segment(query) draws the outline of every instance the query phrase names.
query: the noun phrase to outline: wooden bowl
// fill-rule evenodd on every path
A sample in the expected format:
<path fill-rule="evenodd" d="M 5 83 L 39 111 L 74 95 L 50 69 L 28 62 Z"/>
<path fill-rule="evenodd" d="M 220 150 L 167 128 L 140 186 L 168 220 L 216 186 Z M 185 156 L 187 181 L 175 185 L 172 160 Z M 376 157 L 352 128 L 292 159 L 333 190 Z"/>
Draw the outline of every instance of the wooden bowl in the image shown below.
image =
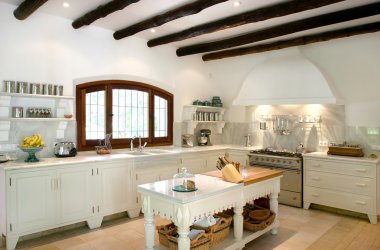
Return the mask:
<path fill-rule="evenodd" d="M 261 209 L 259 210 L 254 210 L 249 213 L 249 216 L 252 220 L 257 221 L 263 221 L 267 219 L 270 214 L 270 210 L 266 209 Z"/>

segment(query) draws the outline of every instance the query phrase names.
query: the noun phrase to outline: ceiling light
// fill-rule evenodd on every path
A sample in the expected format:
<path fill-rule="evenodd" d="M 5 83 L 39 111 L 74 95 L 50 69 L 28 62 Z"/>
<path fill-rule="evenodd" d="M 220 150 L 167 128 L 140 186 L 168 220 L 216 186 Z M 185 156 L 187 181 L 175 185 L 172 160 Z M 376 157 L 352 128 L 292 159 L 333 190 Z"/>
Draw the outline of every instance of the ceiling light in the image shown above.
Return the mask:
<path fill-rule="evenodd" d="M 150 29 L 150 31 L 151 33 L 155 33 L 156 32 L 155 29 L 151 28 L 153 29 Z"/>
<path fill-rule="evenodd" d="M 234 1 L 233 5 L 235 6 L 233 7 L 238 7 L 242 4 L 241 3 L 240 1 Z"/>
<path fill-rule="evenodd" d="M 67 8 L 71 6 L 70 5 L 68 2 L 63 2 L 63 7 Z"/>

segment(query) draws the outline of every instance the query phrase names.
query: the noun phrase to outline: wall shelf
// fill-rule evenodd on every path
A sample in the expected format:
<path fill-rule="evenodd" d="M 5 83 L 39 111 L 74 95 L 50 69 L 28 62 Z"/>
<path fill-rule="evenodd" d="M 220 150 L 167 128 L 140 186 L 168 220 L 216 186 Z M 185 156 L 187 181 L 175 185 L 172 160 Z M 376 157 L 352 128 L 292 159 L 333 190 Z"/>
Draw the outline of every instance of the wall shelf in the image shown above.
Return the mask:
<path fill-rule="evenodd" d="M 194 134 L 194 131 L 197 125 L 201 123 L 204 124 L 211 124 L 215 126 L 216 128 L 216 132 L 218 133 L 222 133 L 222 129 L 223 129 L 225 125 L 225 120 L 224 122 L 223 117 L 225 110 L 225 109 L 221 107 L 206 106 L 190 105 L 185 105 L 183 109 L 183 122 L 187 125 L 186 128 L 186 133 L 189 134 Z M 193 119 L 196 118 L 197 111 L 206 112 L 214 112 L 219 114 L 219 119 L 216 121 L 203 121 Z"/>
<path fill-rule="evenodd" d="M 75 97 L 73 96 L 60 96 L 50 95 L 32 94 L 26 94 L 14 93 L 0 92 L 0 96 L 8 96 L 20 98 L 39 98 L 56 99 L 75 99 Z"/>
<path fill-rule="evenodd" d="M 65 118 L 0 118 L 0 121 L 44 121 L 49 122 L 66 121 L 74 121 L 77 119 L 73 118 L 69 118 L 71 119 Z"/>

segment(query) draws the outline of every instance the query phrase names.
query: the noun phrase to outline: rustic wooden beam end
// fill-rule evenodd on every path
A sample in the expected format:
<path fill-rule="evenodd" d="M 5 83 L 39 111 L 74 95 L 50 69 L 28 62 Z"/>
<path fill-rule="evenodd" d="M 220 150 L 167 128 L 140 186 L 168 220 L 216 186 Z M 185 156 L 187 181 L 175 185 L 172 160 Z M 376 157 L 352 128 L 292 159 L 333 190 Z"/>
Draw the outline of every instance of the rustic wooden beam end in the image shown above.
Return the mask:
<path fill-rule="evenodd" d="M 90 11 L 84 15 L 73 21 L 72 26 L 75 30 L 82 27 L 86 25 L 89 25 L 95 21 L 101 18 L 103 18 L 114 12 L 118 11 L 123 9 L 129 5 L 141 1 L 139 0 L 115 0 L 99 6 L 97 8 L 91 11 Z"/>
<path fill-rule="evenodd" d="M 200 0 L 187 4 L 153 17 L 140 22 L 117 31 L 113 35 L 116 40 L 117 40 L 133 35 L 141 31 L 159 26 L 166 23 L 180 18 L 198 13 L 203 10 L 217 4 L 228 1 L 229 0 Z"/>
<path fill-rule="evenodd" d="M 316 28 L 339 23 L 362 18 L 380 14 L 380 2 L 375 3 L 349 9 L 334 12 L 292 22 L 266 29 L 226 39 L 213 42 L 199 44 L 178 48 L 176 52 L 177 56 L 183 56 L 207 52 L 221 50 L 239 46 L 264 40 L 282 36 Z"/>
<path fill-rule="evenodd" d="M 301 0 L 294 0 L 290 2 L 285 2 L 242 13 L 208 23 L 202 24 L 179 32 L 156 38 L 149 40 L 147 44 L 150 47 L 166 44 L 173 42 L 180 41 L 190 38 L 202 35 L 224 30 L 251 23 L 267 20 L 272 18 L 279 17 L 321 7 L 343 1 L 344 0 L 311 0 L 307 1 Z"/>
<path fill-rule="evenodd" d="M 24 20 L 37 10 L 38 8 L 48 1 L 49 0 L 25 0 L 15 9 L 13 13 L 16 19 L 20 20 Z"/>
<path fill-rule="evenodd" d="M 203 61 L 217 60 L 232 57 L 240 56 L 257 53 L 282 49 L 297 46 L 320 42 L 323 42 L 335 39 L 376 32 L 380 32 L 380 22 L 371 23 L 337 30 L 320 33 L 281 41 L 253 46 L 235 49 L 228 50 L 206 54 L 202 56 Z"/>

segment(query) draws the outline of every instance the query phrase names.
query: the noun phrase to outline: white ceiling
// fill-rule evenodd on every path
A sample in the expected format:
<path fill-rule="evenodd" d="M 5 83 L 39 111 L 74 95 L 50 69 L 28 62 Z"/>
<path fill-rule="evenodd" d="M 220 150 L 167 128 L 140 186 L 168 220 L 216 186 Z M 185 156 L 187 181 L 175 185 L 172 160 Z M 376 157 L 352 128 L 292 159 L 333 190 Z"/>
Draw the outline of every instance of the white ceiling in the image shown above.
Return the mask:
<path fill-rule="evenodd" d="M 143 31 L 134 35 L 147 40 L 180 31 L 193 26 L 219 19 L 239 13 L 282 2 L 291 2 L 282 0 L 239 0 L 242 4 L 238 7 L 233 7 L 234 0 L 229 1 L 219 4 L 204 10 L 200 13 L 172 21 L 156 28 L 156 32 L 152 33 L 148 30 Z M 256 23 L 241 26 L 234 28 L 201 36 L 170 44 L 176 47 L 180 47 L 200 43 L 217 40 L 234 36 L 301 19 L 309 17 L 323 14 L 376 2 L 376 0 L 347 0 L 342 2 L 312 10 Z M 96 21 L 91 25 L 97 26 L 115 31 L 162 13 L 166 11 L 193 1 L 187 0 L 140 0 L 140 2 L 129 5 L 125 9 L 111 14 L 105 18 L 100 19 Z M 74 20 L 91 10 L 102 4 L 109 2 L 111 0 L 50 0 L 39 8 L 30 18 L 34 15 L 42 13 Z M 311 34 L 323 31 L 353 26 L 374 21 L 380 21 L 380 15 L 371 17 L 329 26 L 298 33 L 286 36 L 288 38 L 306 34 Z M 24 0 L 0 0 L 0 1 L 18 6 Z M 64 1 L 70 3 L 70 7 L 65 9 L 62 5 Z M 271 41 L 281 39 L 279 38 L 271 39 Z M 27 19 L 22 22 L 29 22 Z M 84 29 L 87 27 L 83 27 L 79 29 Z"/>

